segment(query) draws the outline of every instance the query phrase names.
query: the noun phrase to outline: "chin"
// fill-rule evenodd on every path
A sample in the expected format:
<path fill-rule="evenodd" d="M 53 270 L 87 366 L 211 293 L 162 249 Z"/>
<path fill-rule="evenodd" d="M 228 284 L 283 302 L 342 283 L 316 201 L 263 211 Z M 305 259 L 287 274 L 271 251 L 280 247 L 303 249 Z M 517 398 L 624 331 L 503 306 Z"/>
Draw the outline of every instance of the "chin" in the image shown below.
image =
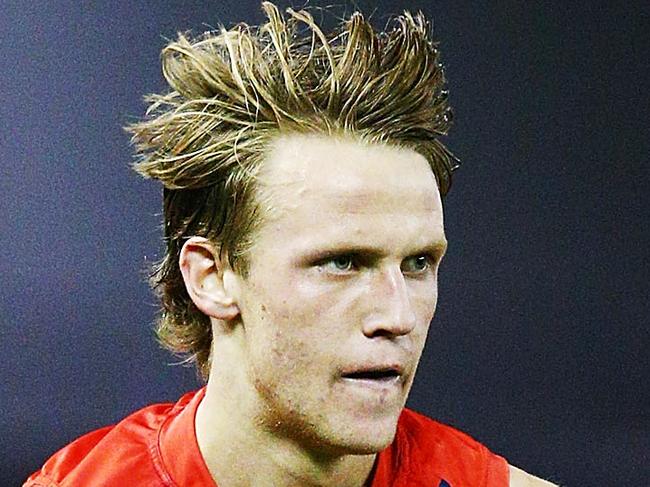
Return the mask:
<path fill-rule="evenodd" d="M 350 447 L 346 452 L 347 455 L 368 455 L 375 454 L 379 453 L 388 447 L 392 442 L 394 438 L 394 435 L 388 439 L 384 441 L 379 441 L 375 438 L 365 443 L 360 443 L 358 442 Z"/>
<path fill-rule="evenodd" d="M 336 428 L 336 433 L 330 434 L 327 442 L 328 446 L 323 445 L 327 449 L 331 448 L 338 451 L 338 454 L 355 455 L 366 455 L 378 453 L 386 448 L 393 442 L 396 431 L 398 415 L 389 417 L 354 419 L 350 418 L 340 421 Z"/>
<path fill-rule="evenodd" d="M 330 452 L 336 456 L 351 455 L 369 455 L 376 454 L 384 450 L 391 444 L 394 438 L 394 434 L 388 437 L 381 438 L 370 436 L 367 438 L 356 438 L 352 440 L 343 441 L 326 449 L 331 449 Z"/>

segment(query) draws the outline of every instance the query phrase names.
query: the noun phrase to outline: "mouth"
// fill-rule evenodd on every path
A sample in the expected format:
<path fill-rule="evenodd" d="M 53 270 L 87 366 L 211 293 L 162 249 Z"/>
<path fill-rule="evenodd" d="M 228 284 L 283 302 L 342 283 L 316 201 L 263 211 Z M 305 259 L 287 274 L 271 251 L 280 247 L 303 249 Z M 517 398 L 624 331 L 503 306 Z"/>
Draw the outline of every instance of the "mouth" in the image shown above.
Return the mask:
<path fill-rule="evenodd" d="M 383 381 L 390 381 L 400 377 L 402 375 L 395 369 L 378 369 L 376 370 L 371 370 L 359 371 L 348 373 L 341 374 L 344 379 L 362 380 Z"/>
<path fill-rule="evenodd" d="M 401 368 L 396 366 L 389 366 L 385 367 L 377 367 L 359 368 L 355 370 L 345 371 L 341 374 L 342 379 L 348 383 L 355 383 L 360 385 L 384 387 L 398 384 L 402 382 L 403 372 Z"/>

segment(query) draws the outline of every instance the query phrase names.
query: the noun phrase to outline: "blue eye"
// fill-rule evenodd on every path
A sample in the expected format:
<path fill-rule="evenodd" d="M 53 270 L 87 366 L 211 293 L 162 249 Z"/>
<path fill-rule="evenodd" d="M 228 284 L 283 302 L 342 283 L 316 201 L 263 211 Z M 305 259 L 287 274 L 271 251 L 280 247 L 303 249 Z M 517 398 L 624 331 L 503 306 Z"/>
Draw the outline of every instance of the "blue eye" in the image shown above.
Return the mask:
<path fill-rule="evenodd" d="M 431 261 L 429 257 L 425 255 L 418 255 L 407 258 L 402 264 L 402 271 L 406 273 L 419 273 L 423 272 L 427 270 L 431 267 Z"/>
<path fill-rule="evenodd" d="M 328 271 L 332 273 L 349 273 L 358 270 L 360 262 L 359 257 L 353 254 L 343 254 L 330 257 L 321 261 L 318 265 L 320 269 Z M 424 274 L 432 268 L 436 258 L 426 254 L 422 254 L 409 257 L 402 261 L 400 268 L 404 274 Z"/>
<path fill-rule="evenodd" d="M 328 270 L 336 272 L 348 272 L 354 269 L 355 265 L 353 257 L 349 255 L 340 255 L 327 260 L 321 263 L 320 266 Z"/>
<path fill-rule="evenodd" d="M 333 266 L 338 270 L 346 271 L 351 269 L 353 265 L 352 257 L 348 256 L 340 256 L 332 260 Z"/>

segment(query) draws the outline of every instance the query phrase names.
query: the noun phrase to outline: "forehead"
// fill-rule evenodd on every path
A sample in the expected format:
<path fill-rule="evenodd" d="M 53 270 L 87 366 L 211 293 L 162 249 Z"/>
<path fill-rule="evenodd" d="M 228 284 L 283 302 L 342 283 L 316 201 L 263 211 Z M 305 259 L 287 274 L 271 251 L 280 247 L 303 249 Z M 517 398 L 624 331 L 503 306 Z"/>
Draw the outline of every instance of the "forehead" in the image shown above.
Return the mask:
<path fill-rule="evenodd" d="M 406 201 L 415 203 L 413 209 L 436 211 L 440 206 L 440 198 L 435 177 L 424 157 L 410 149 L 376 143 L 367 143 L 345 136 L 303 135 L 296 134 L 277 137 L 272 143 L 260 176 L 261 185 L 279 209 L 287 209 L 304 201 L 302 197 L 320 198 L 325 203 L 334 200 L 344 205 L 349 212 L 366 212 L 374 210 L 378 204 L 388 210 L 396 197 L 405 197 Z"/>
<path fill-rule="evenodd" d="M 441 201 L 434 174 L 423 156 L 410 149 L 375 143 L 367 143 L 352 138 L 317 135 L 286 135 L 274 139 L 259 175 L 259 184 L 267 230 L 276 230 L 274 238 L 294 241 L 300 237 L 336 241 L 367 239 L 378 241 L 383 239 L 430 240 L 444 238 Z"/>

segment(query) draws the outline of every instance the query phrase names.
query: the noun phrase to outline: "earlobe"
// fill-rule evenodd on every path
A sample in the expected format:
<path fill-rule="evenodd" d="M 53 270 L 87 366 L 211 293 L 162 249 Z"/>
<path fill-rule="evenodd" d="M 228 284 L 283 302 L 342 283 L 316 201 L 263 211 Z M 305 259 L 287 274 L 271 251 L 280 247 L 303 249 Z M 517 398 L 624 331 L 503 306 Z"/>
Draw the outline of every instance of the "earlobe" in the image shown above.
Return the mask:
<path fill-rule="evenodd" d="M 218 250 L 206 239 L 201 237 L 191 237 L 184 244 L 180 254 L 179 263 L 186 289 L 190 297 L 199 310 L 208 316 L 222 320 L 233 320 L 239 313 L 236 297 L 236 287 L 233 281 L 236 277 L 228 265 L 226 258 L 220 259 Z"/>

